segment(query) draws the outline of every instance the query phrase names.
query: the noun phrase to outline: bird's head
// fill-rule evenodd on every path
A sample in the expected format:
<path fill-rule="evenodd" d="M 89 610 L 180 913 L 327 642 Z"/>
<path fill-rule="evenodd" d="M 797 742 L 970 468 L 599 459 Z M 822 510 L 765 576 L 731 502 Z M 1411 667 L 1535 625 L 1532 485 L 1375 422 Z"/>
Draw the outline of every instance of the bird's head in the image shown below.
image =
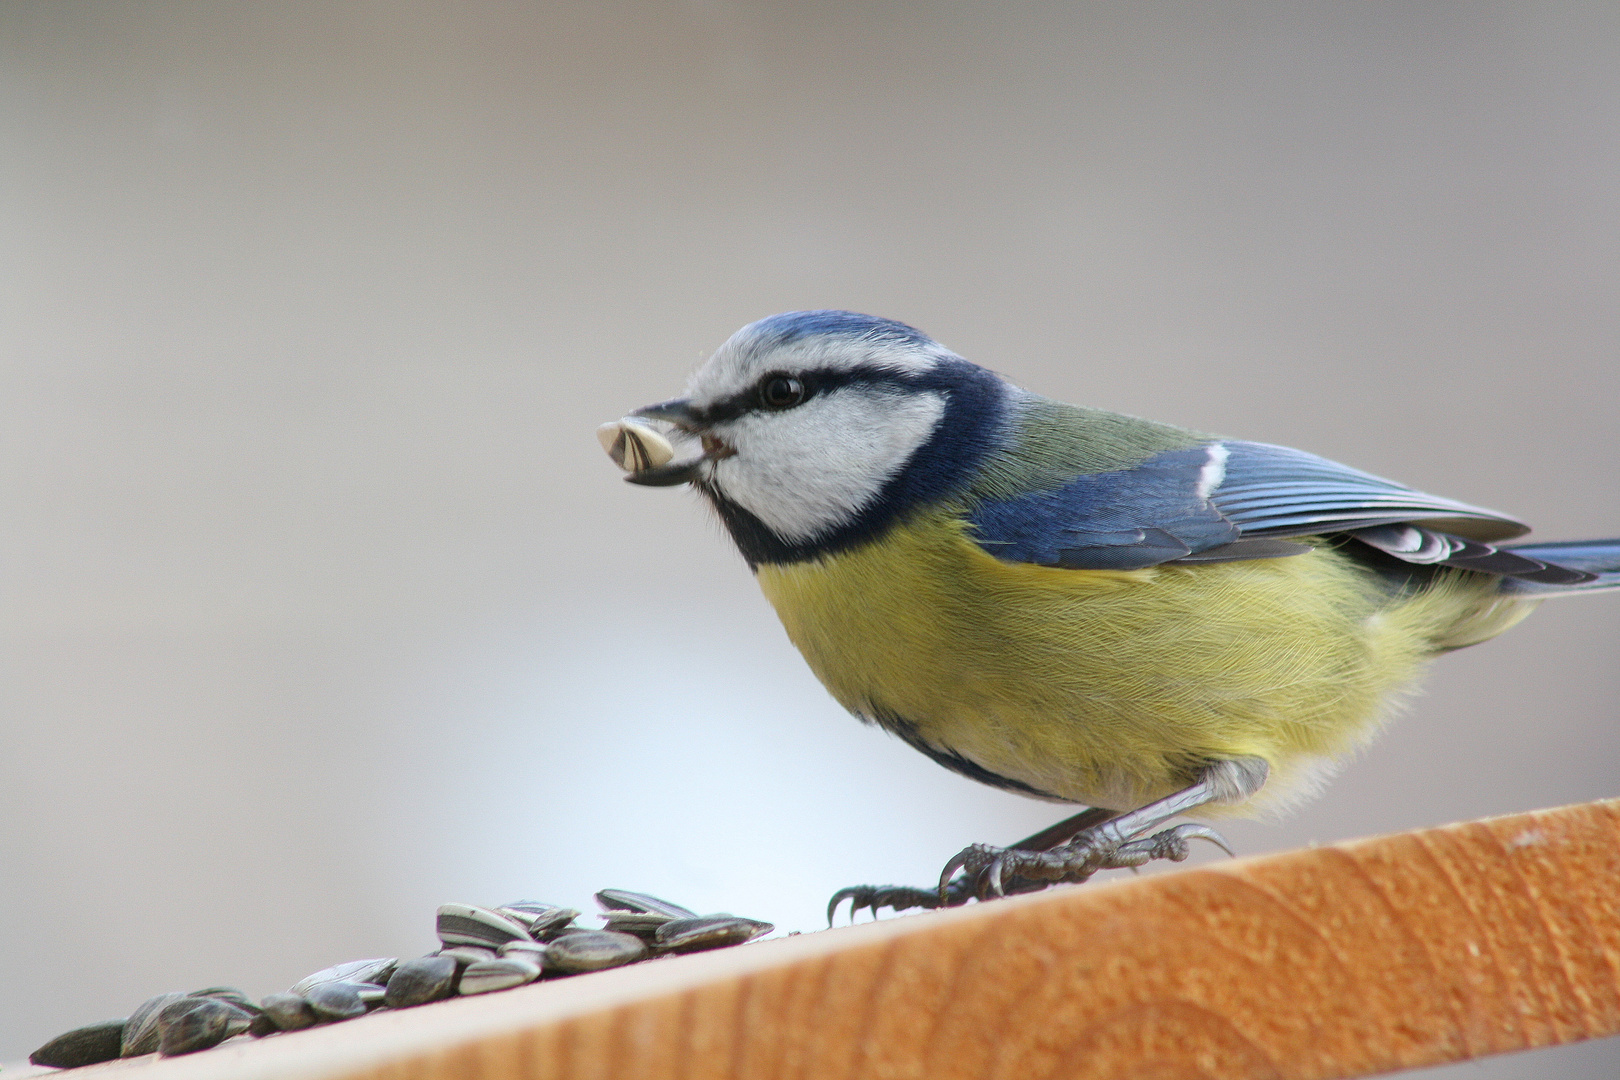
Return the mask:
<path fill-rule="evenodd" d="M 686 396 L 636 410 L 632 417 L 665 421 L 702 442 L 700 457 L 630 474 L 630 482 L 658 486 L 691 482 L 714 503 L 749 561 L 784 561 L 816 555 L 873 536 L 906 509 L 964 486 L 964 473 L 982 456 L 989 429 L 1000 425 L 1006 389 L 1000 378 L 959 358 L 921 332 L 897 322 L 838 310 L 779 314 L 741 328 L 692 375 Z"/>

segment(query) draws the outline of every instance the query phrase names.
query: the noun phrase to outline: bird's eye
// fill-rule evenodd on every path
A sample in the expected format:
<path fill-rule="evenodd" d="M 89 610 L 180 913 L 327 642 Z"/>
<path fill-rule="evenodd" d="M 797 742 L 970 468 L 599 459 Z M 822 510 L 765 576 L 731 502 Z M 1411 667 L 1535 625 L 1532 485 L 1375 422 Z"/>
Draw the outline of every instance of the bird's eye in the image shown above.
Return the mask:
<path fill-rule="evenodd" d="M 799 379 L 784 375 L 774 375 L 762 380 L 759 389 L 760 402 L 768 408 L 779 410 L 790 408 L 801 403 L 807 395 L 805 386 Z"/>

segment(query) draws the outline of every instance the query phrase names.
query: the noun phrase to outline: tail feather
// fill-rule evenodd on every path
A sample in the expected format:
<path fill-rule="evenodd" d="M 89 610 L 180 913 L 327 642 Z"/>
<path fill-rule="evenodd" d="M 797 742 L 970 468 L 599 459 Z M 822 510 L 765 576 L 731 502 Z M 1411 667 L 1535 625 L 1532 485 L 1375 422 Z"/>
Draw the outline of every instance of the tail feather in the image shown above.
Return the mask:
<path fill-rule="evenodd" d="M 1586 572 L 1596 576 L 1591 580 L 1571 585 L 1554 585 L 1504 577 L 1501 591 L 1505 594 L 1539 597 L 1614 589 L 1620 589 L 1620 539 L 1519 544 L 1503 547 L 1518 554 L 1553 565 Z"/>

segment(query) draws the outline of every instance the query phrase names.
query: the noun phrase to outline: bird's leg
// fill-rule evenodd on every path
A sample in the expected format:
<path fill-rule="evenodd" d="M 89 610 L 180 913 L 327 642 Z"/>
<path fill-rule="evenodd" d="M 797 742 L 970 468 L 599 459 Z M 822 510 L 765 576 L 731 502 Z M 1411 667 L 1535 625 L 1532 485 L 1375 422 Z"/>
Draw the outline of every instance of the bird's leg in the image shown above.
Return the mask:
<path fill-rule="evenodd" d="M 1270 770 L 1261 758 L 1244 757 L 1215 762 L 1203 768 L 1196 783 L 1172 795 L 1082 831 L 1067 842 L 1046 850 L 1032 851 L 972 845 L 948 862 L 941 876 L 940 891 L 969 892 L 977 898 L 1036 890 L 1052 883 L 1084 881 L 1100 870 L 1138 866 L 1155 859 L 1185 860 L 1190 839 L 1206 839 L 1231 853 L 1223 839 L 1206 825 L 1186 824 L 1155 832 L 1164 822 L 1207 804 L 1242 802 L 1261 788 Z"/>
<path fill-rule="evenodd" d="M 1081 833 L 1118 817 L 1122 812 L 1105 808 L 1088 808 L 1013 844 L 1008 848 L 1026 851 L 1045 851 L 1062 845 Z"/>
<path fill-rule="evenodd" d="M 870 908 L 875 916 L 882 907 L 900 911 L 918 908 L 930 909 L 962 905 L 974 897 L 977 883 L 964 876 L 954 877 L 943 889 L 891 885 L 850 887 L 839 890 L 828 903 L 828 921 L 831 925 L 837 907 L 845 900 L 851 900 L 851 919 L 862 908 Z M 1118 816 L 1119 812 L 1104 808 L 1088 808 L 1011 845 L 1007 850 L 1044 851 L 1061 845 L 1087 830 Z"/>
<path fill-rule="evenodd" d="M 1194 785 L 1140 809 L 1123 813 L 1103 808 L 1090 808 L 1003 849 L 974 844 L 948 862 L 938 887 L 932 889 L 904 886 L 858 886 L 838 890 L 828 904 L 829 925 L 838 906 L 845 900 L 852 901 L 851 918 L 862 908 L 895 910 L 960 906 L 971 899 L 1035 891 L 1062 881 L 1083 881 L 1102 869 L 1133 867 L 1158 859 L 1182 860 L 1188 856 L 1188 840 L 1202 837 L 1230 852 L 1221 836 L 1203 825 L 1187 824 L 1155 833 L 1154 829 L 1178 815 L 1210 803 L 1238 803 L 1260 789 L 1269 771 L 1265 762 L 1257 758 L 1239 758 L 1207 765 Z"/>

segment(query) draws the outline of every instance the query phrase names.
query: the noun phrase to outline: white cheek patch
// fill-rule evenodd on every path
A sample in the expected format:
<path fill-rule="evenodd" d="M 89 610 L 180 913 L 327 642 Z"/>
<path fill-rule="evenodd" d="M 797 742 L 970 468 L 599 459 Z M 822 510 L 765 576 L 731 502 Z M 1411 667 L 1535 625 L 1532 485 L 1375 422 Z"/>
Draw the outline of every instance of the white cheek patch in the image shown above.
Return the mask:
<path fill-rule="evenodd" d="M 813 398 L 803 406 L 781 412 L 751 414 L 715 427 L 715 434 L 736 450 L 736 455 L 714 462 L 712 481 L 724 496 L 748 510 L 787 542 L 806 542 L 850 522 L 931 436 L 945 413 L 944 395 L 870 387 L 848 387 Z"/>

